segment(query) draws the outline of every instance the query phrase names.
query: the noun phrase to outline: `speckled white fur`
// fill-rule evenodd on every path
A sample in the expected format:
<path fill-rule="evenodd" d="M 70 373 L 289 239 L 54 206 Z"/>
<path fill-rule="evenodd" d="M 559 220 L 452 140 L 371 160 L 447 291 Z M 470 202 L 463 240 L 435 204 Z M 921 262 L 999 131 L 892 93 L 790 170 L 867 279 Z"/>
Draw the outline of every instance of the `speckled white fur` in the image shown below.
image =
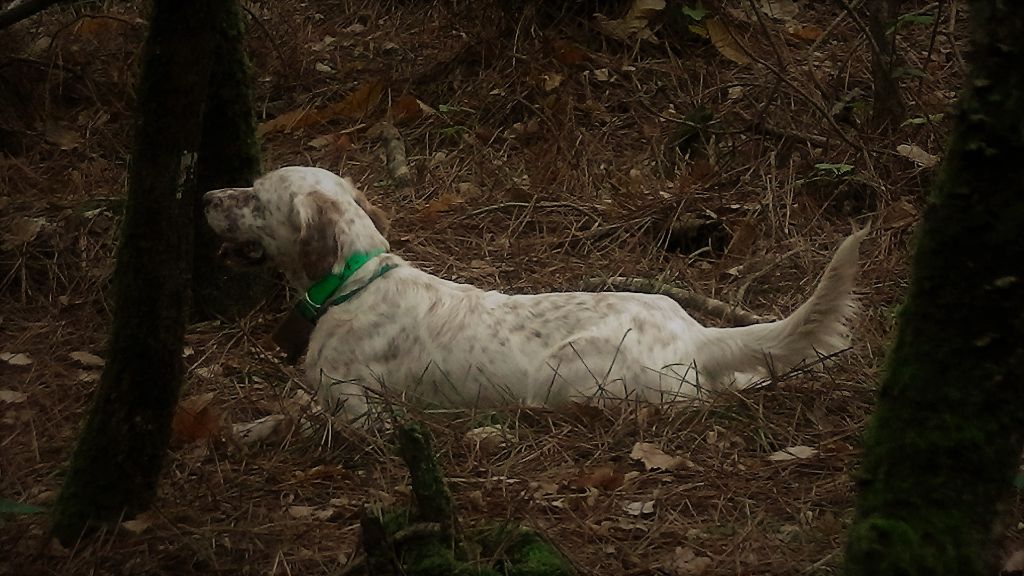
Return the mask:
<path fill-rule="evenodd" d="M 306 378 L 327 407 L 341 410 L 349 420 L 363 416 L 382 389 L 448 407 L 485 406 L 512 402 L 552 406 L 568 402 L 620 398 L 660 401 L 696 396 L 703 390 L 746 385 L 772 371 L 780 373 L 849 346 L 847 323 L 855 310 L 852 291 L 857 270 L 858 248 L 867 231 L 860 231 L 843 241 L 811 298 L 783 321 L 737 328 L 705 328 L 666 296 L 626 293 L 557 293 L 533 295 L 507 295 L 437 278 L 388 253 L 374 258 L 341 288 L 340 294 L 362 285 L 386 263 L 397 266 L 343 305 L 331 308 L 315 326 L 305 360 Z M 390 248 L 382 233 L 383 219 L 349 180 L 318 168 L 293 167 L 276 170 L 259 179 L 253 188 L 220 190 L 207 193 L 207 217 L 214 229 L 228 240 L 258 240 L 298 290 L 305 291 L 320 273 L 302 264 L 327 241 L 329 268 L 338 273 L 351 253 Z"/>

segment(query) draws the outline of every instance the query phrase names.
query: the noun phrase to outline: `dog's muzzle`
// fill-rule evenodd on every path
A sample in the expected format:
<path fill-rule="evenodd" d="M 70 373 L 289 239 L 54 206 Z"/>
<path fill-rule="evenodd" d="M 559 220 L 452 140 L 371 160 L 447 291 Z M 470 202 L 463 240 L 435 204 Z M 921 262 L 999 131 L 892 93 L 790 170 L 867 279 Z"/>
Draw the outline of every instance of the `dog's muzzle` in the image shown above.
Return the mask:
<path fill-rule="evenodd" d="M 224 242 L 218 252 L 218 256 L 227 264 L 233 267 L 244 268 L 259 267 L 266 263 L 267 259 L 267 255 L 263 247 L 259 242 L 253 241 L 248 241 L 244 242 Z"/>

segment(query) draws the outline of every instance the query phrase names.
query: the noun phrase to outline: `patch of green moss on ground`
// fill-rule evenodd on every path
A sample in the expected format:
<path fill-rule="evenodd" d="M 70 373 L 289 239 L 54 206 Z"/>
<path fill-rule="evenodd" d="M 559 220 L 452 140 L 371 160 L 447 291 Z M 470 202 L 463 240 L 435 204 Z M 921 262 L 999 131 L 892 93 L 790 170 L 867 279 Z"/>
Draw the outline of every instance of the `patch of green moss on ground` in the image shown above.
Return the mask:
<path fill-rule="evenodd" d="M 441 535 L 421 537 L 396 545 L 396 553 L 405 573 L 410 576 L 567 576 L 575 574 L 573 567 L 557 548 L 536 532 L 516 526 L 497 526 L 468 531 L 465 537 L 465 548 L 476 552 L 471 559 L 457 559 L 451 546 Z M 390 538 L 409 526 L 409 510 L 397 509 L 384 512 L 382 520 Z"/>
<path fill-rule="evenodd" d="M 479 530 L 476 539 L 482 550 L 482 556 L 493 558 L 494 565 L 499 572 L 511 576 L 554 576 L 575 574 L 573 567 L 555 546 L 534 531 L 514 526 L 498 526 Z"/>

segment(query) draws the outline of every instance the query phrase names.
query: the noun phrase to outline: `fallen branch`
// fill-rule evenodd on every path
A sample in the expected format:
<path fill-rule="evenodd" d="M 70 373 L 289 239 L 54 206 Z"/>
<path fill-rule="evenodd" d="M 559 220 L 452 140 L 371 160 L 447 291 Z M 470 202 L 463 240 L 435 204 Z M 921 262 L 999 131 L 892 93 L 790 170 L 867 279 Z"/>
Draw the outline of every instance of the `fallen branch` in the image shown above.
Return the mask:
<path fill-rule="evenodd" d="M 423 427 L 415 423 L 408 422 L 400 425 L 396 432 L 399 455 L 410 471 L 410 481 L 415 503 L 415 516 L 421 523 L 438 524 L 440 535 L 452 549 L 461 550 L 462 544 L 453 503 L 441 468 L 433 452 L 431 436 Z"/>
<path fill-rule="evenodd" d="M 772 321 L 772 319 L 756 315 L 732 305 L 654 280 L 641 278 L 619 277 L 613 277 L 607 279 L 595 278 L 584 281 L 583 288 L 589 290 L 598 290 L 609 288 L 619 291 L 625 291 L 652 294 L 661 294 L 673 299 L 684 308 L 691 310 L 697 310 L 718 318 L 734 326 L 742 326 Z"/>
<path fill-rule="evenodd" d="M 34 15 L 65 0 L 27 0 L 18 3 L 7 9 L 0 12 L 0 31 Z"/>
<path fill-rule="evenodd" d="M 387 160 L 387 166 L 392 179 L 397 186 L 409 186 L 412 182 L 412 176 L 408 166 L 405 144 L 397 128 L 390 123 L 380 123 L 376 129 L 384 142 Z"/>

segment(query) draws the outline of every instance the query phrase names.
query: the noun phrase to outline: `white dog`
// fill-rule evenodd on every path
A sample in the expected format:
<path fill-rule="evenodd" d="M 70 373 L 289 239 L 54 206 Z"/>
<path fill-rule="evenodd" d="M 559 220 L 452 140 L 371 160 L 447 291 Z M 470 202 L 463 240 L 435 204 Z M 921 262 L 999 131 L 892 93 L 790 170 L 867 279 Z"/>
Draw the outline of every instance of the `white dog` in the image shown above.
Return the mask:
<path fill-rule="evenodd" d="M 385 218 L 349 180 L 319 168 L 289 167 L 266 174 L 251 188 L 214 190 L 205 195 L 207 220 L 230 245 L 245 247 L 250 258 L 263 252 L 281 268 L 295 288 L 306 295 L 297 308 L 311 332 L 292 353 L 305 348 L 305 375 L 324 405 L 341 411 L 350 421 L 365 414 L 384 389 L 447 407 L 485 406 L 509 402 L 553 406 L 568 402 L 620 398 L 658 401 L 697 396 L 701 390 L 746 385 L 773 372 L 781 373 L 849 346 L 847 323 L 855 309 L 852 291 L 858 267 L 858 248 L 867 231 L 856 232 L 842 243 L 810 299 L 783 321 L 733 328 L 704 327 L 666 296 L 630 293 L 554 293 L 534 295 L 508 295 L 436 278 L 388 252 Z"/>

